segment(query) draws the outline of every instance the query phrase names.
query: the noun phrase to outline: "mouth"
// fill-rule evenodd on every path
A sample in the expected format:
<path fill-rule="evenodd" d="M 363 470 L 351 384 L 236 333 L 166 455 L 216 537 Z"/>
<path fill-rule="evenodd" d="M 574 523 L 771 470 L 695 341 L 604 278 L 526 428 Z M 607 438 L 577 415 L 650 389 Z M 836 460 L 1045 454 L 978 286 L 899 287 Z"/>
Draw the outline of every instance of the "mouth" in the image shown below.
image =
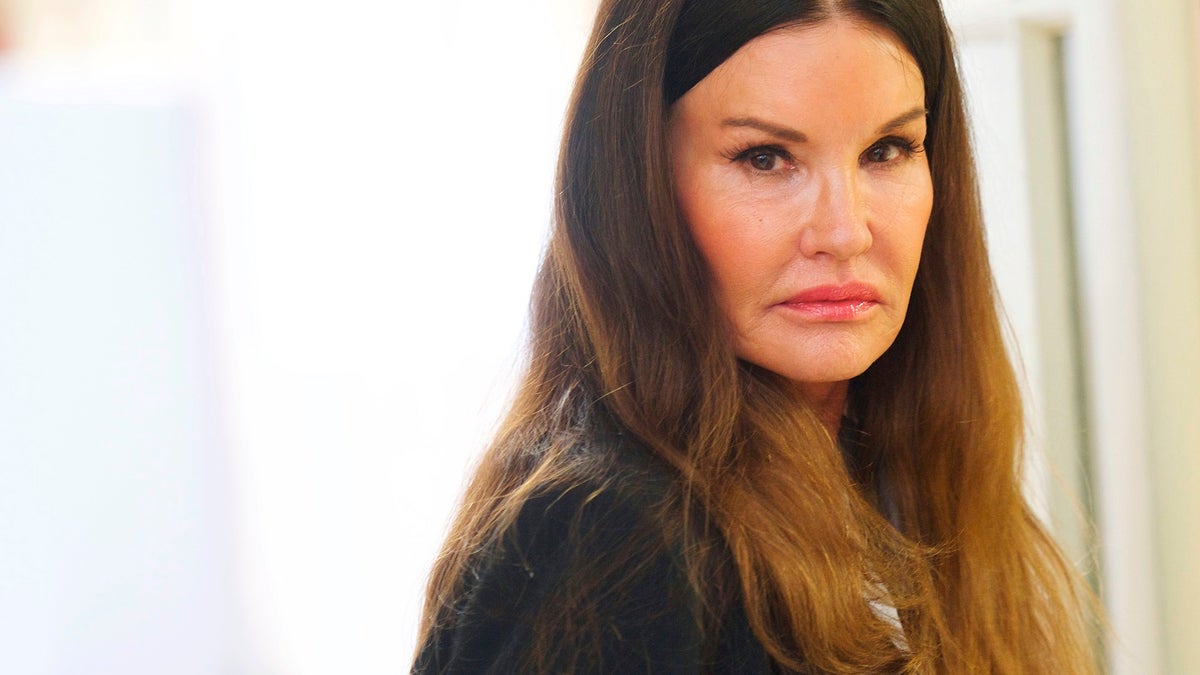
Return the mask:
<path fill-rule="evenodd" d="M 838 322 L 853 321 L 862 317 L 880 304 L 880 295 L 875 288 L 867 284 L 856 282 L 838 285 L 824 285 L 806 289 L 781 303 L 781 307 L 798 313 L 812 320 Z"/>

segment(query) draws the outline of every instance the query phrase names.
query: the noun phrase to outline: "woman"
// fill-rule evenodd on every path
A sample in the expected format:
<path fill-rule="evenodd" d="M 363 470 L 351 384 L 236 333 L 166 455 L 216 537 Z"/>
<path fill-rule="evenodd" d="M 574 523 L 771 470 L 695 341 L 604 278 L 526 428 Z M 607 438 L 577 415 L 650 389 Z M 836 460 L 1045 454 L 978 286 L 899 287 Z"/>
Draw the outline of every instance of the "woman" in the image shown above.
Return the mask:
<path fill-rule="evenodd" d="M 528 369 L 506 420 L 475 475 L 430 582 L 415 673 L 538 672 L 799 672 L 1080 673 L 1094 670 L 1073 571 L 1024 503 L 1020 478 L 1021 402 L 998 326 L 960 89 L 949 34 L 937 0 L 607 0 L 602 4 L 569 112 L 561 155 L 556 223 L 534 292 Z"/>

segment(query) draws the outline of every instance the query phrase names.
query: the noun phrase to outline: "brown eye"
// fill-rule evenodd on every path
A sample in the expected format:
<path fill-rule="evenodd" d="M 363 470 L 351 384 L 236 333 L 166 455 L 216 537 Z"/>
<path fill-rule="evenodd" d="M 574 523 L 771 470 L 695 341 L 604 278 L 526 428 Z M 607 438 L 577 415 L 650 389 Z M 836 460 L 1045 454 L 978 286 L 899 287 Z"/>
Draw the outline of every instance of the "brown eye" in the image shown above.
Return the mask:
<path fill-rule="evenodd" d="M 761 171 L 770 171 L 775 169 L 778 163 L 778 156 L 772 153 L 760 152 L 752 155 L 748 158 L 751 166 L 755 169 Z"/>
<path fill-rule="evenodd" d="M 903 158 L 907 158 L 919 153 L 923 152 L 923 145 L 918 141 L 897 137 L 888 137 L 878 141 L 866 150 L 859 160 L 864 164 L 887 164 Z"/>
<path fill-rule="evenodd" d="M 731 161 L 749 169 L 752 173 L 768 174 L 775 175 L 791 169 L 791 157 L 784 148 L 768 145 L 760 145 L 743 150 L 730 156 Z"/>
<path fill-rule="evenodd" d="M 872 163 L 886 163 L 895 159 L 901 154 L 901 149 L 891 142 L 882 142 L 876 144 L 869 148 L 865 154 L 866 161 Z"/>

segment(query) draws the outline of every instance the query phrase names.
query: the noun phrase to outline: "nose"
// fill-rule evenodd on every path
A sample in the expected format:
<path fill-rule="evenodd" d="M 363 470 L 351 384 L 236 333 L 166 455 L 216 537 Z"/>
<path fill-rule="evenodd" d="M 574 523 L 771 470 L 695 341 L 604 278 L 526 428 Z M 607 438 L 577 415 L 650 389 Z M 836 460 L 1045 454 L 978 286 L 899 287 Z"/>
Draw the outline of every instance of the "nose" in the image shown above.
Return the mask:
<path fill-rule="evenodd" d="M 800 244 L 802 253 L 808 257 L 830 256 L 839 261 L 849 260 L 865 252 L 872 246 L 873 238 L 869 225 L 864 197 L 856 170 L 842 170 L 826 172 L 806 225 L 801 232 Z"/>

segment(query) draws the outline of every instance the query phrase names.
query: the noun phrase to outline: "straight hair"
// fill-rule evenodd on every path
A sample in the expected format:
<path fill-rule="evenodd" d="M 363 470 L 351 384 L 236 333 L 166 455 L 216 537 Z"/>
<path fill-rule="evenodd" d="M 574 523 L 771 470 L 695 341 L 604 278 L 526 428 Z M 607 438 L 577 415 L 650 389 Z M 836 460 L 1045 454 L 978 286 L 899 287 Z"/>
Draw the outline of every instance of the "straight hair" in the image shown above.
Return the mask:
<path fill-rule="evenodd" d="M 1023 419 L 1020 392 L 1004 345 L 987 253 L 964 102 L 950 33 L 937 0 L 603 0 L 570 103 L 560 155 L 553 231 L 533 289 L 527 367 L 507 416 L 478 467 L 431 576 L 421 630 L 422 642 L 450 623 L 474 560 L 502 540 L 527 502 L 548 490 L 594 485 L 612 468 L 585 451 L 597 429 L 617 429 L 621 462 L 665 466 L 670 484 L 644 502 L 670 535 L 651 545 L 684 551 L 688 579 L 708 618 L 739 601 L 756 637 L 779 667 L 791 672 L 1084 673 L 1095 671 L 1077 574 L 1030 510 L 1021 491 Z M 745 43 L 766 31 L 836 20 L 854 21 L 896 36 L 916 62 L 924 79 L 934 203 L 905 324 L 888 351 L 850 385 L 847 420 L 839 443 L 783 377 L 738 360 L 705 263 L 676 209 L 666 140 L 671 104 Z M 585 668 L 589 645 L 604 627 L 584 616 L 567 616 L 580 602 L 544 606 L 533 620 L 535 654 L 528 668 L 574 662 Z M 631 547 L 597 564 L 595 574 L 619 590 L 625 570 L 648 551 Z M 875 610 L 880 602 L 897 608 L 900 627 Z"/>

